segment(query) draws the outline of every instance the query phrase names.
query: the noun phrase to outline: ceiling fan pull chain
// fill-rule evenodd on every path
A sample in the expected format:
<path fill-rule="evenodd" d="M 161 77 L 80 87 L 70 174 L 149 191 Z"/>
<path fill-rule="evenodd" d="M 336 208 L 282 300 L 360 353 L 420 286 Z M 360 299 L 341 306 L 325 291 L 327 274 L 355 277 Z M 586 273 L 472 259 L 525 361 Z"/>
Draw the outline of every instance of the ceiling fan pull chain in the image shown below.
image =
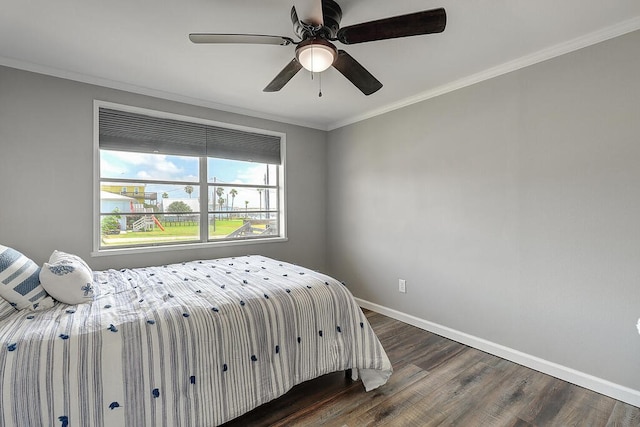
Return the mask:
<path fill-rule="evenodd" d="M 314 61 L 314 51 L 315 50 L 311 49 L 310 59 L 311 71 L 311 78 L 313 82 L 314 76 L 314 65 L 313 67 Z"/>
<path fill-rule="evenodd" d="M 319 82 L 319 92 L 318 96 L 321 97 L 322 97 L 322 80 L 321 73 L 319 73 L 319 78 L 318 76 Z"/>

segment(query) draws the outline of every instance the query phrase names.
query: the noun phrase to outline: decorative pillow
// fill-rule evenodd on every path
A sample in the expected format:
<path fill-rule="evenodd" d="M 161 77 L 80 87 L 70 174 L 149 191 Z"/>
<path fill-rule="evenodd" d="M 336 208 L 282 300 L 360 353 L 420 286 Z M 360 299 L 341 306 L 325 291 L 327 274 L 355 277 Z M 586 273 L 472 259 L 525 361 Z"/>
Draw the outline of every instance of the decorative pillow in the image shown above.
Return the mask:
<path fill-rule="evenodd" d="M 40 272 L 40 280 L 45 290 L 58 301 L 68 304 L 78 304 L 92 301 L 94 297 L 93 280 L 93 272 L 83 259 L 78 256 L 55 250 L 51 256 L 48 263 L 44 264 Z"/>
<path fill-rule="evenodd" d="M 0 245 L 0 296 L 6 300 L 17 309 L 25 309 L 36 310 L 49 308 L 53 306 L 53 301 L 41 285 L 39 279 L 40 267 L 33 261 L 15 249 Z"/>

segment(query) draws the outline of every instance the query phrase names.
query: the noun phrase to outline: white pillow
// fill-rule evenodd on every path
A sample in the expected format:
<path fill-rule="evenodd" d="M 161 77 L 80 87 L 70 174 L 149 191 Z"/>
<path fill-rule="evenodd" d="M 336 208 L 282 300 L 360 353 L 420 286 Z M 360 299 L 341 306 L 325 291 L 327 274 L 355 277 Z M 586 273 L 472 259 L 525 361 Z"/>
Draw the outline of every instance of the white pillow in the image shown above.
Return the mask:
<path fill-rule="evenodd" d="M 25 309 L 36 310 L 49 308 L 53 306 L 54 302 L 41 285 L 39 280 L 40 268 L 36 263 L 15 249 L 0 245 L 0 296 L 6 300 L 14 307 L 20 310 Z"/>
<path fill-rule="evenodd" d="M 40 272 L 40 280 L 45 290 L 58 301 L 68 304 L 77 304 L 90 302 L 94 299 L 93 276 L 93 272 L 83 259 L 76 255 L 69 254 L 59 251 L 54 251 L 49 260 L 49 262 L 44 264 Z"/>

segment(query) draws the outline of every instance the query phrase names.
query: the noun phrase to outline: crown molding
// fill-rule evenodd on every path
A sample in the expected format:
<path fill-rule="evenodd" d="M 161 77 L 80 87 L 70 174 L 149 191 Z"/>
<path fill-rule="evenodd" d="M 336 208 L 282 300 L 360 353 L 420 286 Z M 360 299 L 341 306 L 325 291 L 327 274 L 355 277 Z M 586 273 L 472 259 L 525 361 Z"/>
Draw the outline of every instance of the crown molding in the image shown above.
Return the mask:
<path fill-rule="evenodd" d="M 309 128 L 327 131 L 327 127 L 317 123 L 293 120 L 289 118 L 281 116 L 273 115 L 249 109 L 229 105 L 221 104 L 168 92 L 135 85 L 118 81 L 88 75 L 41 65 L 5 57 L 0 57 L 0 65 L 21 70 L 108 88 L 178 102 L 256 118 L 294 125 Z"/>
<path fill-rule="evenodd" d="M 31 63 L 7 57 L 0 57 L 0 65 L 32 72 L 75 81 L 188 104 L 246 116 L 325 131 L 330 131 L 418 103 L 523 68 L 635 31 L 640 30 L 640 16 L 603 29 L 541 50 L 536 52 L 437 87 L 379 108 L 375 109 L 325 125 L 314 122 L 295 120 L 285 117 L 230 105 L 221 104 L 168 92 L 130 84 L 122 82 Z"/>
<path fill-rule="evenodd" d="M 336 122 L 328 126 L 328 130 L 333 130 L 393 111 L 487 80 L 578 50 L 640 29 L 640 16 L 623 22 L 550 47 L 474 74 L 437 87 L 413 96 L 371 111 Z"/>

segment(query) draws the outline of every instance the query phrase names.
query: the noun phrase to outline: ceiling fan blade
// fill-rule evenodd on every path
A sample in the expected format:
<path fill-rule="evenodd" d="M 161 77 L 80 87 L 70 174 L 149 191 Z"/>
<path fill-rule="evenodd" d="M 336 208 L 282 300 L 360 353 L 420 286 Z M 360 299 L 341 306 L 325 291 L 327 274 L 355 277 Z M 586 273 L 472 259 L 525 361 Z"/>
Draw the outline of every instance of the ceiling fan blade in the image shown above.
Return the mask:
<path fill-rule="evenodd" d="M 278 91 L 288 83 L 302 67 L 296 58 L 293 58 L 267 86 L 262 90 L 265 92 L 274 92 Z"/>
<path fill-rule="evenodd" d="M 296 0 L 292 9 L 297 9 L 300 13 L 297 15 L 301 17 L 301 21 L 314 26 L 323 26 L 322 0 Z M 293 10 L 292 11 L 293 16 Z"/>
<path fill-rule="evenodd" d="M 327 30 L 331 39 L 335 38 L 337 34 L 339 29 L 339 25 L 342 17 L 342 11 L 339 5 L 335 1 L 331 0 L 321 0 L 321 11 L 323 18 L 323 25 Z"/>
<path fill-rule="evenodd" d="M 291 20 L 293 24 L 294 32 L 302 39 L 306 38 L 305 37 L 305 33 L 307 32 L 307 24 L 304 24 L 299 18 L 295 5 L 293 5 L 291 11 Z"/>
<path fill-rule="evenodd" d="M 333 64 L 333 66 L 366 95 L 369 95 L 379 90 L 383 85 L 359 63 L 356 60 L 343 50 L 338 50 L 338 56 Z"/>
<path fill-rule="evenodd" d="M 255 44 L 278 45 L 285 46 L 294 43 L 293 39 L 283 36 L 264 35 L 244 34 L 224 34 L 202 33 L 189 33 L 189 38 L 193 43 L 228 44 Z"/>
<path fill-rule="evenodd" d="M 436 33 L 444 31 L 446 24 L 446 13 L 444 8 L 435 9 L 419 12 L 367 22 L 341 28 L 338 32 L 336 39 L 345 44 L 353 44 L 372 41 L 419 35 L 425 34 Z"/>

